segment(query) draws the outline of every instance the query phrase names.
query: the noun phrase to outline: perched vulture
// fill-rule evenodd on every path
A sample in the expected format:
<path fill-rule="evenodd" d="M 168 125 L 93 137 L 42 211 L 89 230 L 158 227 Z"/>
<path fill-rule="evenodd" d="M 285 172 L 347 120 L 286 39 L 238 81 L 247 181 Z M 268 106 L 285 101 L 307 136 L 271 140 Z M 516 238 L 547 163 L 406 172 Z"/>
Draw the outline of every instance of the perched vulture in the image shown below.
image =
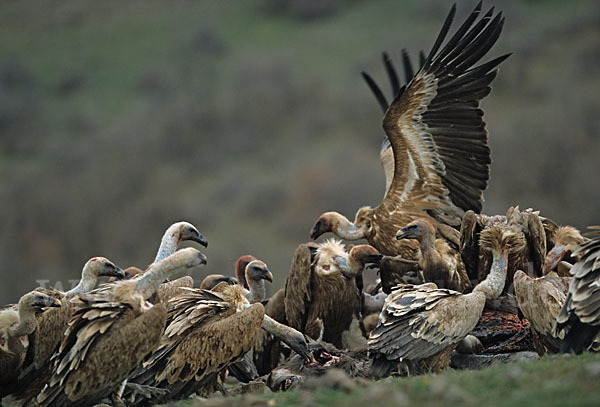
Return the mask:
<path fill-rule="evenodd" d="M 571 352 L 580 353 L 587 349 L 600 351 L 600 227 L 596 226 L 589 229 L 593 229 L 590 240 L 584 244 L 574 253 L 579 259 L 571 270 L 572 278 L 565 301 L 557 319 L 557 333 L 565 332 L 564 341 L 561 347 L 561 352 Z"/>
<path fill-rule="evenodd" d="M 40 288 L 36 290 L 59 299 L 62 303 L 61 307 L 48 309 L 38 317 L 38 327 L 29 337 L 29 346 L 24 364 L 18 380 L 12 390 L 13 397 L 18 400 L 26 400 L 36 396 L 48 380 L 51 373 L 50 360 L 60 344 L 62 340 L 72 314 L 71 300 L 78 295 L 86 293 L 94 288 L 99 277 L 109 277 L 122 279 L 125 273 L 116 265 L 104 257 L 94 257 L 87 261 L 81 272 L 81 279 L 77 286 L 65 293 L 55 290 L 49 290 Z"/>
<path fill-rule="evenodd" d="M 162 303 L 153 305 L 147 301 L 155 292 L 160 284 L 175 273 L 206 263 L 206 256 L 194 248 L 185 248 L 152 265 L 140 278 L 116 283 L 110 287 L 110 291 L 93 294 L 82 294 L 71 303 L 75 309 L 64 338 L 56 355 L 51 379 L 35 400 L 40 406 L 91 406 L 110 396 L 115 402 L 119 402 L 122 383 L 141 362 L 149 354 L 158 346 L 166 325 L 167 315 L 166 305 Z"/>
<path fill-rule="evenodd" d="M 394 256 L 399 255 L 406 259 L 415 259 L 418 247 L 415 241 L 395 239 L 396 231 L 416 218 L 425 218 L 435 225 L 438 236 L 458 244 L 458 232 L 454 228 L 459 226 L 464 210 L 480 211 L 482 206 L 482 191 L 486 188 L 489 176 L 490 152 L 487 142 L 487 132 L 479 102 L 491 91 L 490 84 L 497 74 L 497 67 L 508 55 L 474 66 L 489 50 L 499 37 L 504 22 L 501 13 L 492 18 L 493 8 L 476 23 L 482 7 L 478 5 L 454 35 L 442 46 L 456 11 L 453 6 L 431 51 L 421 67 L 407 85 L 399 90 L 384 116 L 383 127 L 392 147 L 394 158 L 394 175 L 388 191 L 380 205 L 375 208 L 365 207 L 359 209 L 353 223 L 337 212 L 328 212 L 320 216 L 311 231 L 311 237 L 315 239 L 324 233 L 332 232 L 342 239 L 353 240 L 365 238 L 384 255 Z"/>
<path fill-rule="evenodd" d="M 553 235 L 554 246 L 546 255 L 542 272 L 543 277 L 533 278 L 521 270 L 516 271 L 513 278 L 515 294 L 519 308 L 530 324 L 535 348 L 539 355 L 559 352 L 566 332 L 562 330 L 557 333 L 556 326 L 556 320 L 565 301 L 571 279 L 570 276 L 560 277 L 553 269 L 561 269 L 560 264 L 564 257 L 576 251 L 579 246 L 585 241 L 578 230 L 569 226 L 562 226 L 555 229 Z"/>
<path fill-rule="evenodd" d="M 12 307 L 0 310 L 0 399 L 14 391 L 14 387 L 18 380 L 24 363 L 28 357 L 30 342 L 30 337 L 38 328 L 38 318 L 43 309 L 47 307 L 60 307 L 61 303 L 59 299 L 37 291 L 33 291 L 23 295 L 20 299 L 16 310 Z"/>
<path fill-rule="evenodd" d="M 514 273 L 520 269 L 533 276 L 540 276 L 546 255 L 546 240 L 544 228 L 539 212 L 529 209 L 522 211 L 517 206 L 509 208 L 505 216 L 498 215 L 490 216 L 482 214 L 477 216 L 472 210 L 465 213 L 461 227 L 460 251 L 471 281 L 484 281 L 489 270 L 492 258 L 488 250 L 481 248 L 479 244 L 479 236 L 483 230 L 495 227 L 521 234 L 525 239 L 527 244 L 523 246 L 521 250 L 513 252 L 509 255 L 508 263 L 507 282 L 505 286 L 505 292 L 511 287 Z"/>
<path fill-rule="evenodd" d="M 493 261 L 486 279 L 477 285 L 471 293 L 464 294 L 451 290 L 438 288 L 432 283 L 417 285 L 400 285 L 387 297 L 377 327 L 372 331 L 368 342 L 370 355 L 373 360 L 371 375 L 377 378 L 387 376 L 400 367 L 402 374 L 414 375 L 429 372 L 439 372 L 449 365 L 451 352 L 475 327 L 483 311 L 486 301 L 496 298 L 502 293 L 506 278 L 508 255 L 511 251 L 519 250 L 526 244 L 521 234 L 494 227 L 484 230 L 481 234 L 481 246 L 492 252 Z"/>
<path fill-rule="evenodd" d="M 559 352 L 561 343 L 564 338 L 564 332 L 556 332 L 556 320 L 565 301 L 569 285 L 569 278 L 559 276 L 554 272 L 550 272 L 542 277 L 532 278 L 520 269 L 513 275 L 514 289 L 519 308 L 530 324 L 535 350 L 540 355 Z"/>
<path fill-rule="evenodd" d="M 153 354 L 128 380 L 133 383 L 168 390 L 166 394 L 153 396 L 149 399 L 136 397 L 135 391 L 125 396 L 129 405 L 141 405 L 160 404 L 172 400 L 179 400 L 197 392 L 207 396 L 220 387 L 219 378 L 229 365 L 239 361 L 254 345 L 257 333 L 261 326 L 281 338 L 297 352 L 309 359 L 308 348 L 303 336 L 299 332 L 277 323 L 264 314 L 264 307 L 261 303 L 249 304 L 245 290 L 239 285 L 229 285 L 221 282 L 213 291 L 193 289 L 187 289 L 185 293 L 169 300 L 169 322 L 159 348 Z"/>
<path fill-rule="evenodd" d="M 329 240 L 319 246 L 313 263 L 311 265 L 311 253 L 307 245 L 303 244 L 299 245 L 294 254 L 289 274 L 285 284 L 284 303 L 286 320 L 290 326 L 314 339 L 320 338 L 338 347 L 342 347 L 342 333 L 348 329 L 354 317 L 361 308 L 361 297 L 357 288 L 353 269 L 349 255 L 340 241 Z"/>
<path fill-rule="evenodd" d="M 419 265 L 422 271 L 425 282 L 433 282 L 440 288 L 446 288 L 463 293 L 467 293 L 472 290 L 472 286 L 466 271 L 465 266 L 460 254 L 457 250 L 452 250 L 445 239 L 436 239 L 435 228 L 430 222 L 425 219 L 417 219 L 400 229 L 397 239 L 416 239 L 419 243 Z"/>

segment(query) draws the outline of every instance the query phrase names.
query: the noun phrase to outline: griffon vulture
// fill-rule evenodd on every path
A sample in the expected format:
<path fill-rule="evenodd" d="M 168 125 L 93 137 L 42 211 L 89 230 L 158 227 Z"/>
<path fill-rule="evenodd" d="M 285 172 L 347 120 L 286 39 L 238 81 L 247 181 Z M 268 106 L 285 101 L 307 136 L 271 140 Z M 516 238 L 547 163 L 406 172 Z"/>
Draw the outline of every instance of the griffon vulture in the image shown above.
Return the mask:
<path fill-rule="evenodd" d="M 479 102 L 491 91 L 490 84 L 497 74 L 497 66 L 509 56 L 502 56 L 486 63 L 475 65 L 489 50 L 499 37 L 504 22 L 501 13 L 492 18 L 493 8 L 477 21 L 482 5 L 478 5 L 449 41 L 442 47 L 455 13 L 453 6 L 431 51 L 421 67 L 407 85 L 399 90 L 384 116 L 383 126 L 392 147 L 394 158 L 394 176 L 384 200 L 376 208 L 364 207 L 358 210 L 353 223 L 337 212 L 328 212 L 320 216 L 311 231 L 311 237 L 316 238 L 327 232 L 332 232 L 341 238 L 351 240 L 365 238 L 384 255 L 394 256 L 399 255 L 406 259 L 416 259 L 417 242 L 395 240 L 396 232 L 412 220 L 423 217 L 434 224 L 439 235 L 451 241 L 459 241 L 456 230 L 465 211 L 470 209 L 479 212 L 482 206 L 482 191 L 486 188 L 489 176 L 490 152 L 487 142 L 487 132 Z"/>
<path fill-rule="evenodd" d="M 194 248 L 185 248 L 153 264 L 140 278 L 116 283 L 106 292 L 94 294 L 83 294 L 71 302 L 75 309 L 64 338 L 56 355 L 51 379 L 36 398 L 36 402 L 42 406 L 90 406 L 109 396 L 118 402 L 123 382 L 142 360 L 158 346 L 166 325 L 167 315 L 167 306 L 163 303 L 151 304 L 147 300 L 153 295 L 160 284 L 175 273 L 206 263 L 206 256 Z"/>
<path fill-rule="evenodd" d="M 494 227 L 481 232 L 481 246 L 492 252 L 493 261 L 486 279 L 473 288 L 472 293 L 464 294 L 451 290 L 438 288 L 432 283 L 417 285 L 400 285 L 387 298 L 377 326 L 371 333 L 368 343 L 370 356 L 374 359 L 371 369 L 372 376 L 378 378 L 389 375 L 400 366 L 402 373 L 411 375 L 429 372 L 439 372 L 449 365 L 451 352 L 475 327 L 483 311 L 486 301 L 496 298 L 501 294 L 505 284 L 508 258 L 510 252 L 521 249 L 525 242 L 521 234 Z"/>

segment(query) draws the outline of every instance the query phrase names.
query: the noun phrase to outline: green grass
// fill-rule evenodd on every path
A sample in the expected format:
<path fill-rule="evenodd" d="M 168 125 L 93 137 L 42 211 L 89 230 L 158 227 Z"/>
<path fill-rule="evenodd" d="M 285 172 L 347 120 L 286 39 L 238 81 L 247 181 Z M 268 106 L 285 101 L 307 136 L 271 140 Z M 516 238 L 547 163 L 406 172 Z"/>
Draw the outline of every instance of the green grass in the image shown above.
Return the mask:
<path fill-rule="evenodd" d="M 309 390 L 303 389 L 280 393 L 226 397 L 216 396 L 206 401 L 197 400 L 179 402 L 177 406 L 228 405 L 234 406 L 257 405 L 295 406 L 300 405 L 323 406 L 339 406 L 356 405 L 373 407 L 396 405 L 459 406 L 525 406 L 529 407 L 542 406 L 600 406 L 600 388 L 597 383 L 600 378 L 600 354 L 587 354 L 579 356 L 564 356 L 558 355 L 548 356 L 536 361 L 495 366 L 481 371 L 458 371 L 450 370 L 440 374 L 408 378 L 389 378 L 378 382 L 358 381 L 356 389 L 350 392 L 345 392 L 322 387 Z"/>

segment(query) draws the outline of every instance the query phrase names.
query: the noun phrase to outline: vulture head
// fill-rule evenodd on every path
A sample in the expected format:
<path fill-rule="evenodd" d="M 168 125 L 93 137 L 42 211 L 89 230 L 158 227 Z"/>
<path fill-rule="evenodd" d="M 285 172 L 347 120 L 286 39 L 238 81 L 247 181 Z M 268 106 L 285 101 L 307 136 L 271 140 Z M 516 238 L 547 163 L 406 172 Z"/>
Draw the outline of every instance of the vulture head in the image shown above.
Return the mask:
<path fill-rule="evenodd" d="M 416 219 L 405 226 L 399 230 L 396 236 L 396 240 L 407 239 L 416 239 L 420 241 L 428 240 L 435 237 L 436 232 L 435 228 L 431 223 L 424 219 Z"/>
<path fill-rule="evenodd" d="M 173 233 L 178 245 L 183 241 L 193 241 L 205 247 L 209 246 L 206 238 L 191 224 L 187 222 L 179 222 L 175 224 L 175 227 L 172 233 Z"/>
<path fill-rule="evenodd" d="M 95 280 L 99 277 L 113 277 L 118 279 L 122 279 L 126 277 L 126 275 L 124 271 L 109 260 L 103 257 L 94 257 L 89 260 L 84 267 L 82 274 L 83 274 L 82 278 L 90 278 Z"/>
<path fill-rule="evenodd" d="M 249 288 L 246 279 L 245 273 L 247 265 L 252 261 L 257 260 L 254 256 L 250 255 L 245 255 L 238 258 L 235 265 L 235 272 L 237 279 L 239 283 L 242 287 L 247 289 Z"/>
<path fill-rule="evenodd" d="M 311 239 L 316 239 L 325 233 L 330 232 L 343 239 L 352 240 L 357 240 L 365 237 L 365 233 L 370 229 L 370 220 L 369 216 L 372 211 L 370 208 L 361 208 L 357 213 L 355 223 L 350 222 L 346 217 L 336 212 L 326 212 L 319 217 L 311 230 L 310 235 Z"/>
<path fill-rule="evenodd" d="M 246 265 L 245 269 L 245 273 L 246 281 L 255 281 L 266 280 L 273 283 L 273 276 L 265 263 L 259 260 L 254 260 Z"/>
<path fill-rule="evenodd" d="M 219 274 L 212 274 L 205 277 L 202 282 L 200 288 L 207 290 L 211 290 L 217 285 L 222 282 L 229 285 L 239 284 L 238 279 L 234 277 L 226 276 Z"/>
<path fill-rule="evenodd" d="M 337 240 L 329 239 L 317 249 L 317 253 L 315 257 L 315 272 L 322 274 L 330 274 L 335 272 L 339 272 L 345 275 L 351 273 L 350 266 L 349 256 L 341 242 Z"/>
<path fill-rule="evenodd" d="M 542 274 L 545 275 L 557 267 L 558 263 L 566 256 L 574 252 L 585 240 L 578 230 L 576 228 L 569 226 L 561 226 L 556 231 L 553 238 L 555 245 L 547 254 L 544 261 L 544 266 Z"/>
<path fill-rule="evenodd" d="M 246 265 L 245 272 L 245 277 L 248 288 L 250 292 L 248 298 L 251 303 L 260 302 L 264 301 L 266 297 L 266 289 L 264 280 L 271 282 L 273 281 L 273 276 L 265 263 L 259 260 L 254 260 Z"/>
<path fill-rule="evenodd" d="M 20 311 L 23 310 L 36 312 L 48 307 L 60 307 L 62 302 L 58 299 L 38 291 L 32 291 L 22 296 L 19 301 L 18 307 Z"/>

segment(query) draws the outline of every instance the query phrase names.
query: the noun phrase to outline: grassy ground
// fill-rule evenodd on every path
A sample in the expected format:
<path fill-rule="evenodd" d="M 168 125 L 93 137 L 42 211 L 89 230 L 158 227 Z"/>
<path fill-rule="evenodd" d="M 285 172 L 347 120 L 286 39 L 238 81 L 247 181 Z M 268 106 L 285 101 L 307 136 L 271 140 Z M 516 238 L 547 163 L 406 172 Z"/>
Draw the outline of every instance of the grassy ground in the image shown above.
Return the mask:
<path fill-rule="evenodd" d="M 448 371 L 441 374 L 407 378 L 390 378 L 377 382 L 360 381 L 354 383 L 355 388 L 351 390 L 338 390 L 313 384 L 310 390 L 301 389 L 283 393 L 253 394 L 226 398 L 219 396 L 206 400 L 199 400 L 180 402 L 177 406 L 241 406 L 256 405 L 289 406 L 303 405 L 310 406 L 346 406 L 350 405 L 374 407 L 395 405 L 462 406 L 549 406 L 553 405 L 572 406 L 600 406 L 600 388 L 598 384 L 600 377 L 600 354 L 587 354 L 579 356 L 565 356 L 557 355 L 549 356 L 537 361 L 495 366 L 481 371 Z M 327 379 L 317 382 L 328 384 Z"/>

